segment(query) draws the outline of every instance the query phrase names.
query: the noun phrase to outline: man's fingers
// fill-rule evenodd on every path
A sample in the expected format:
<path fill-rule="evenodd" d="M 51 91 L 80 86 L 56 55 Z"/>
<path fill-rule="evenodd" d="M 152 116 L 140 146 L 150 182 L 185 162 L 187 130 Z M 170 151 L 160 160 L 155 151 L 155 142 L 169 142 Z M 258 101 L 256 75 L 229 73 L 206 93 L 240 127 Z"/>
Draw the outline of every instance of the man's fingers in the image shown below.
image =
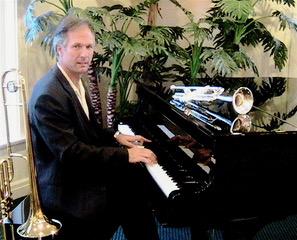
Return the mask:
<path fill-rule="evenodd" d="M 150 142 L 152 141 L 140 135 L 137 135 L 136 137 L 136 141 L 146 142 Z"/>

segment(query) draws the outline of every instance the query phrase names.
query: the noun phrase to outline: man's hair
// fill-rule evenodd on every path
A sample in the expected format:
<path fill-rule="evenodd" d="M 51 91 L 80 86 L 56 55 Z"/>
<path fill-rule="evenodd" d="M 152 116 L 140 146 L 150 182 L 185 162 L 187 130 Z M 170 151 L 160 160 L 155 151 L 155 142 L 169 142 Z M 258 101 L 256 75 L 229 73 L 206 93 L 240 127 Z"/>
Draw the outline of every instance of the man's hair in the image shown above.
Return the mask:
<path fill-rule="evenodd" d="M 91 31 L 94 35 L 95 37 L 95 32 L 93 27 L 91 23 L 86 19 L 82 19 L 72 15 L 66 15 L 68 16 L 64 17 L 57 27 L 54 33 L 53 38 L 53 48 L 56 56 L 58 59 L 57 46 L 63 43 L 64 45 L 67 40 L 67 32 L 71 30 L 75 29 L 83 25 L 87 25 Z"/>

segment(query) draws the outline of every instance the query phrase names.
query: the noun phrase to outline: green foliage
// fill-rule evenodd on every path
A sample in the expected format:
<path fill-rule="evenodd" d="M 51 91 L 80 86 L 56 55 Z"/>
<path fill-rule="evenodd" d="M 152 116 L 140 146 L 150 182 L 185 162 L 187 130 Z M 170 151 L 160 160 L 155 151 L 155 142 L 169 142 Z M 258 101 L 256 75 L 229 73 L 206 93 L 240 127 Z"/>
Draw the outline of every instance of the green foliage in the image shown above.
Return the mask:
<path fill-rule="evenodd" d="M 86 16 L 94 21 L 102 21 L 101 25 L 106 27 L 97 32 L 97 38 L 98 42 L 105 49 L 105 53 L 111 53 L 108 62 L 111 66 L 111 75 L 110 88 L 116 88 L 118 80 L 118 78 L 122 76 L 120 72 L 124 70 L 122 64 L 125 59 L 133 58 L 129 66 L 131 67 L 134 60 L 165 51 L 164 44 L 164 34 L 168 34 L 166 30 L 158 29 L 151 29 L 145 37 L 142 36 L 138 33 L 130 33 L 128 30 L 132 23 L 140 28 L 146 22 L 143 18 L 149 7 L 157 1 L 152 0 L 150 1 L 145 1 L 133 7 L 124 7 L 119 4 L 111 6 L 105 6 L 101 8 L 88 8 L 83 12 Z"/>
<path fill-rule="evenodd" d="M 297 30 L 296 20 L 289 17 L 279 11 L 275 11 L 266 16 L 254 17 L 254 9 L 257 3 L 250 0 L 213 0 L 214 5 L 208 12 L 209 15 L 207 19 L 213 22 L 213 26 L 220 32 L 214 36 L 215 49 L 223 48 L 231 56 L 236 63 L 239 69 L 246 69 L 251 68 L 255 74 L 259 74 L 257 68 L 250 58 L 249 61 L 243 61 L 238 57 L 240 50 L 242 53 L 242 46 L 250 46 L 255 47 L 260 44 L 262 44 L 264 48 L 264 52 L 269 52 L 273 59 L 276 67 L 280 72 L 286 64 L 288 57 L 288 51 L 285 44 L 271 34 L 260 20 L 266 18 L 275 18 L 279 20 L 280 26 L 280 30 L 284 30 L 288 25 L 290 29 Z M 294 0 L 286 1 L 276 0 L 275 3 L 291 6 L 295 6 Z M 218 64 L 222 64 L 219 69 L 224 68 L 225 63 L 221 62 Z M 226 73 L 231 73 L 228 71 L 223 71 Z"/>
<path fill-rule="evenodd" d="M 214 50 L 206 51 L 204 52 L 203 57 L 210 59 L 212 60 L 210 61 L 209 62 L 211 70 L 221 74 L 221 76 L 231 76 L 232 73 L 238 71 L 238 67 L 236 62 L 234 60 L 227 52 L 222 49 L 217 49 L 219 50 Z"/>
<path fill-rule="evenodd" d="M 221 8 L 222 12 L 227 16 L 232 17 L 230 18 L 236 19 L 242 21 L 246 21 L 253 11 L 253 6 L 251 1 L 249 0 L 235 0 L 237 1 L 231 0 L 222 0 L 220 1 L 216 1 L 218 5 L 217 6 Z"/>
<path fill-rule="evenodd" d="M 64 16 L 68 14 L 73 7 L 73 0 L 60 0 L 56 1 L 44 0 L 32 0 L 28 6 L 26 11 L 25 18 L 25 27 L 26 25 L 25 39 L 27 43 L 31 43 L 37 40 L 40 40 L 41 46 L 46 50 L 47 48 L 51 56 L 54 56 L 54 49 L 52 48 L 53 34 L 55 29 L 57 25 Z M 35 15 L 36 4 L 44 4 L 55 7 L 56 11 L 48 11 L 38 16 Z"/>
<path fill-rule="evenodd" d="M 280 30 L 285 30 L 287 26 L 291 29 L 295 29 L 293 30 L 297 31 L 297 23 L 296 19 L 290 18 L 292 17 L 287 16 L 283 13 L 279 11 L 274 11 L 272 14 L 273 16 L 278 17 L 278 18 L 280 22 Z"/>

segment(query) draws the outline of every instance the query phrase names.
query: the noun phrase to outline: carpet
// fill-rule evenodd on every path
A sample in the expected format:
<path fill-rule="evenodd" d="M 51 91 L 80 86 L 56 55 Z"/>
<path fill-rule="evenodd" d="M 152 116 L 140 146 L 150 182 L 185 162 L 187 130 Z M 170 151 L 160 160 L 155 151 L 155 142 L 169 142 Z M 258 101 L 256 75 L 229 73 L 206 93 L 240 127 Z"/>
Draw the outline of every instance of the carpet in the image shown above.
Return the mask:
<path fill-rule="evenodd" d="M 267 224 L 259 231 L 256 234 L 251 240 L 297 240 L 297 215 L 292 215 L 294 216 L 289 216 L 279 221 L 277 221 Z M 159 236 L 161 240 L 191 240 L 191 233 L 189 227 L 173 227 L 163 226 L 157 222 Z M 217 229 L 212 229 L 209 233 L 209 240 L 224 240 L 223 235 L 221 231 Z M 113 236 L 112 240 L 127 240 L 124 235 L 123 231 L 121 227 L 120 227 Z M 239 236 L 237 240 L 247 240 L 243 236 Z"/>
<path fill-rule="evenodd" d="M 160 238 L 160 240 L 191 240 L 191 234 L 189 228 L 185 227 L 177 227 L 179 228 L 173 227 L 164 227 L 159 224 L 158 225 L 158 231 Z M 112 240 L 126 240 L 125 236 L 121 227 L 119 227 L 119 228 L 114 235 Z"/>

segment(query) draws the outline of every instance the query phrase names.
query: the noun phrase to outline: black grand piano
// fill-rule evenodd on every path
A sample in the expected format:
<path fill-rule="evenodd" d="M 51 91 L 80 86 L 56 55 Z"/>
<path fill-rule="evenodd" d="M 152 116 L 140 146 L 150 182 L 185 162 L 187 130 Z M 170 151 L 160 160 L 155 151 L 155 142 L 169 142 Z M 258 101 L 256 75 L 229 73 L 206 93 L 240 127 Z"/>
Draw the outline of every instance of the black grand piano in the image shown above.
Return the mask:
<path fill-rule="evenodd" d="M 246 87 L 251 90 L 254 98 L 253 106 L 247 114 L 250 119 L 250 128 L 233 132 L 231 125 L 238 115 L 230 102 L 218 99 L 206 102 L 200 101 L 194 101 L 194 106 L 174 101 L 172 90 L 164 93 L 153 87 L 140 84 L 137 91 L 139 98 L 139 108 L 130 125 L 134 132 L 146 136 L 153 141 L 146 146 L 153 150 L 158 156 L 159 162 L 158 166 L 147 166 L 148 171 L 164 198 L 157 207 L 165 215 L 164 222 L 174 221 L 175 216 L 179 221 L 183 221 L 191 226 L 193 239 L 201 240 L 204 230 L 214 226 L 222 227 L 226 233 L 225 239 L 232 238 L 232 233 L 228 235 L 228 230 L 229 223 L 253 219 L 270 220 L 296 213 L 297 167 L 297 104 L 297 79 L 283 78 L 259 78 L 205 80 L 204 85 L 222 86 L 225 90 L 222 94 L 230 97 L 239 87 Z M 223 118 L 213 119 L 213 114 L 209 117 L 208 112 L 216 113 Z"/>

